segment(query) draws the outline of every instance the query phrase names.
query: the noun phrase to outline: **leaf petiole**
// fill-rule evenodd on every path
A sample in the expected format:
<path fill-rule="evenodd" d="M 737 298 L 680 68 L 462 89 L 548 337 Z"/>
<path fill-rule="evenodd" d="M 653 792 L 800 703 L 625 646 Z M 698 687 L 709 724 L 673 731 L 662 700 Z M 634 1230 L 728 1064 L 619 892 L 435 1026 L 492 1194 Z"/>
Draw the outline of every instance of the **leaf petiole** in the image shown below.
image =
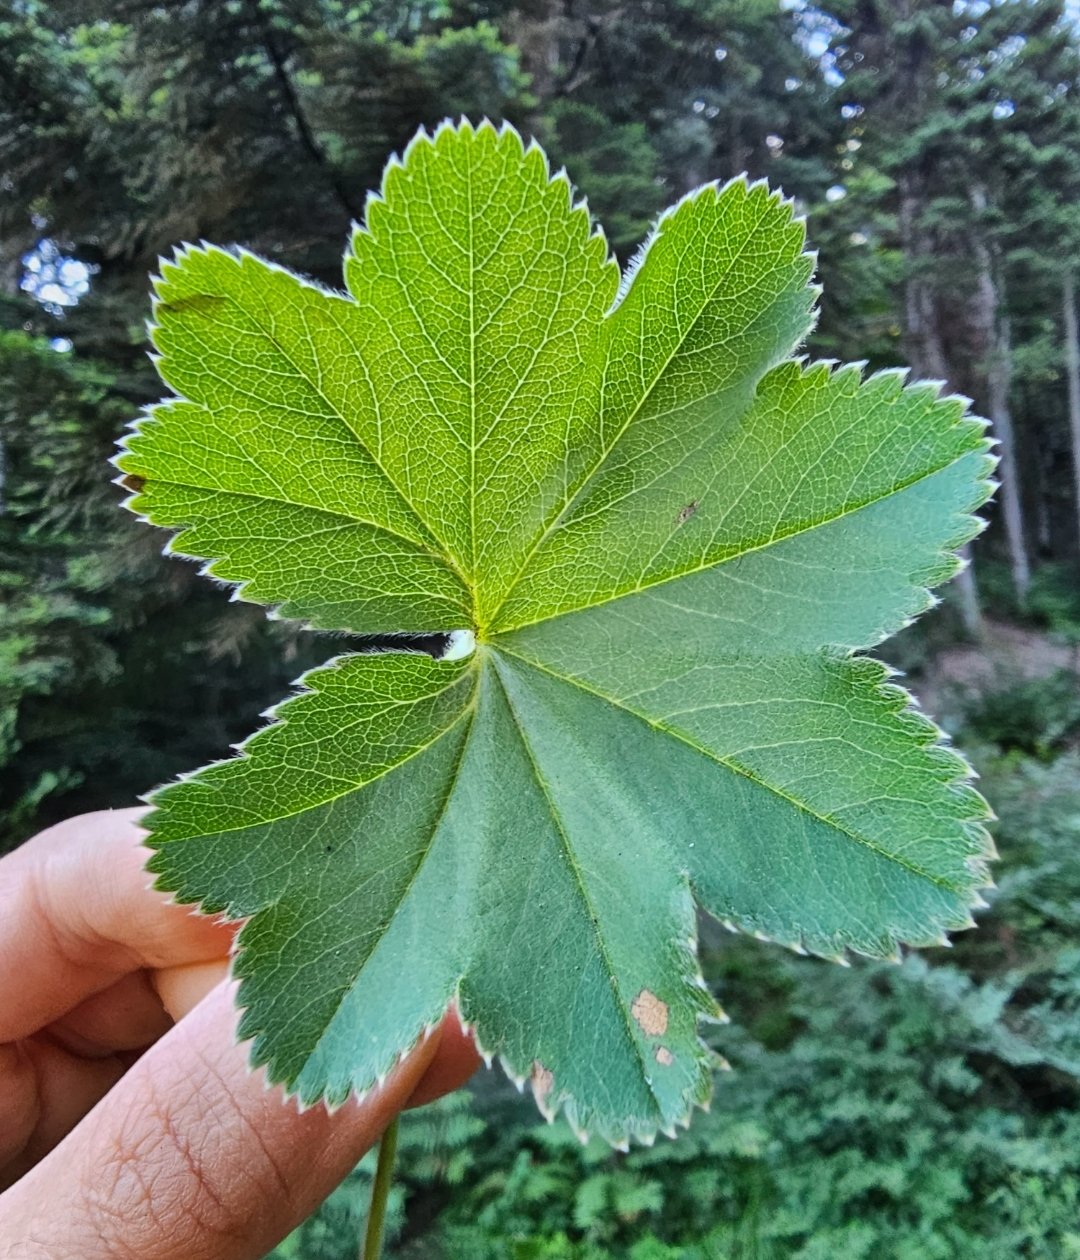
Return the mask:
<path fill-rule="evenodd" d="M 360 1260 L 379 1260 L 382 1253 L 382 1246 L 389 1193 L 392 1181 L 398 1138 L 399 1121 L 396 1116 L 384 1133 L 380 1141 L 376 1171 L 374 1180 L 366 1229 Z"/>

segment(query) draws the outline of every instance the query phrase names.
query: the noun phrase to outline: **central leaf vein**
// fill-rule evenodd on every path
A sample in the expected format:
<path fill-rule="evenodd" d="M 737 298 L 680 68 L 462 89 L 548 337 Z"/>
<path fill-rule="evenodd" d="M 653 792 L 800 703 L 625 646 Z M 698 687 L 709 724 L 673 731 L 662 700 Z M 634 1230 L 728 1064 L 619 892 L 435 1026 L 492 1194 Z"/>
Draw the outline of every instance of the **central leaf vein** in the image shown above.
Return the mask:
<path fill-rule="evenodd" d="M 621 1021 L 621 1025 L 640 1065 L 644 1082 L 651 1083 L 651 1075 L 642 1047 L 634 1034 L 627 1005 L 622 998 L 618 979 L 599 922 L 599 917 L 587 887 L 584 875 L 547 782 L 539 765 L 528 737 L 525 725 L 517 711 L 499 668 L 496 656 L 495 673 L 537 785 L 545 801 L 563 852 L 567 867 L 571 874 L 586 915 L 593 927 L 593 934 Z M 650 1084 L 648 1092 L 651 1104 L 657 1115 L 662 1114 L 659 1102 Z"/>
<path fill-rule="evenodd" d="M 500 640 L 497 650 L 515 658 L 523 663 L 564 683 L 577 688 L 621 711 L 630 714 L 654 730 L 674 738 L 714 762 L 767 790 L 808 816 L 885 859 L 941 888 L 956 892 L 956 886 L 950 881 L 936 876 L 923 868 L 884 848 L 865 835 L 848 827 L 829 815 L 821 813 L 791 793 L 762 777 L 732 758 L 709 749 L 685 733 L 628 705 L 622 700 L 591 686 L 579 678 L 565 674 L 508 647 Z"/>

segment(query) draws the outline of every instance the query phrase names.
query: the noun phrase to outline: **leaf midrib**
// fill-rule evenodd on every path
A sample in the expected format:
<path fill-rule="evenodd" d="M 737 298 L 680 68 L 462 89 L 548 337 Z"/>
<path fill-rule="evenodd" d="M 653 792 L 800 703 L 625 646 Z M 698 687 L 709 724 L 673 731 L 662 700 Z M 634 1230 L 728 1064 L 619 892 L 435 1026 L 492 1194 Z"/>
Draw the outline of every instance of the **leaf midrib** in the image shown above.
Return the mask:
<path fill-rule="evenodd" d="M 650 1074 L 643 1051 L 634 1034 L 627 1009 L 623 1002 L 614 966 L 611 961 L 606 942 L 599 926 L 599 917 L 585 884 L 584 877 L 558 810 L 529 741 L 525 725 L 518 713 L 500 671 L 497 654 L 493 654 L 495 663 L 494 672 L 514 723 L 537 785 L 546 803 L 577 891 L 593 929 L 593 935 L 611 988 L 615 1006 L 620 1015 L 627 1039 L 634 1049 L 655 1115 L 663 1120 L 663 1110 L 655 1092 L 648 1083 Z"/>
<path fill-rule="evenodd" d="M 830 816 L 819 812 L 797 797 L 763 778 L 730 757 L 725 757 L 705 747 L 689 735 L 628 705 L 619 699 L 587 684 L 584 680 L 567 675 L 500 643 L 492 649 L 513 657 L 525 665 L 558 681 L 574 687 L 622 712 L 632 716 L 652 729 L 679 741 L 702 756 L 765 789 L 814 820 L 914 875 L 937 887 L 952 893 L 961 893 L 963 889 L 884 849 L 868 837 L 842 824 Z"/>
<path fill-rule="evenodd" d="M 610 441 L 600 453 L 592 466 L 565 497 L 546 523 L 488 619 L 490 625 L 495 626 L 499 615 L 528 569 L 534 557 L 553 533 L 566 513 L 600 472 L 626 432 L 637 419 L 672 362 L 682 350 L 686 342 L 715 297 L 717 291 L 728 278 L 749 245 L 768 218 L 767 213 L 763 213 L 725 269 L 703 297 L 698 308 L 668 355 L 656 371 L 653 378 Z M 613 322 L 629 294 L 629 288 L 623 299 L 606 316 L 600 330 L 613 327 Z M 601 384 L 606 376 L 611 359 L 606 357 L 601 378 Z M 631 279 L 631 286 L 645 269 L 643 264 Z M 766 211 L 771 205 L 772 197 L 766 199 Z M 782 297 L 782 293 L 775 296 L 777 301 Z M 603 398 L 602 384 L 599 398 Z M 605 354 L 610 347 L 605 343 Z M 785 292 L 794 287 L 789 285 Z"/>
<path fill-rule="evenodd" d="M 601 599 L 542 615 L 531 620 L 497 626 L 493 633 L 500 636 L 564 617 L 602 607 L 608 604 L 726 564 L 837 522 L 880 503 L 946 471 L 962 460 L 985 449 L 987 440 L 980 439 L 981 444 L 951 458 L 946 462 L 891 486 L 883 493 L 846 506 L 832 515 L 800 523 L 784 532 L 775 533 L 760 541 L 750 543 L 725 555 L 702 562 L 613 593 Z M 943 554 L 951 549 L 947 539 L 942 545 Z"/>
<path fill-rule="evenodd" d="M 461 716 L 436 739 L 427 748 L 450 732 L 464 717 L 468 718 L 469 726 L 462 738 L 461 746 L 456 755 L 444 797 L 426 843 L 406 884 L 384 924 L 378 932 L 374 943 L 347 983 L 341 986 L 338 998 L 320 1033 L 305 1057 L 305 1068 L 326 1038 L 346 999 L 366 967 L 370 964 L 411 893 L 438 840 L 444 818 L 453 798 L 475 720 L 476 706 L 475 702 L 476 684 L 474 679 L 474 696 Z M 242 1004 L 243 988 L 242 983 L 239 996 Z M 460 975 L 455 982 L 460 985 Z"/>
<path fill-rule="evenodd" d="M 380 523 L 337 508 L 331 508 L 284 497 L 196 484 L 192 482 L 146 476 L 147 482 L 155 486 L 169 486 L 208 494 L 219 495 L 279 505 L 317 513 L 335 518 L 352 525 L 362 525 L 393 538 L 406 545 L 418 554 L 434 560 L 460 581 L 460 576 L 454 569 L 443 552 L 435 551 L 414 539 Z M 173 527 L 184 529 L 197 528 L 194 523 Z M 463 585 L 463 594 L 467 596 L 470 590 Z M 467 604 L 462 604 L 463 609 L 468 612 Z M 145 489 L 138 494 L 146 495 Z M 136 476 L 145 474 L 132 473 Z"/>
<path fill-rule="evenodd" d="M 355 792 L 363 790 L 386 775 L 392 773 L 436 744 L 453 730 L 463 719 L 471 714 L 475 705 L 476 684 L 475 669 L 470 668 L 438 690 L 409 701 L 395 702 L 413 704 L 433 700 L 465 682 L 473 674 L 473 692 L 463 704 L 462 709 L 449 724 L 442 728 L 429 739 L 392 764 L 384 767 L 370 777 L 317 801 L 306 803 L 296 809 L 253 822 L 217 829 L 212 832 L 201 831 L 188 836 L 170 836 L 164 844 L 182 843 L 185 839 L 198 838 L 208 834 L 219 836 L 263 826 L 273 825 L 317 808 L 321 808 Z M 154 847 L 153 819 L 158 807 L 154 807 L 153 811 L 139 823 L 150 831 L 149 844 Z M 312 690 L 304 694 L 318 695 L 318 691 Z M 242 756 L 244 752 L 242 745 L 239 751 Z M 354 652 L 353 657 L 364 655 Z M 279 724 L 287 725 L 287 719 Z"/>
<path fill-rule="evenodd" d="M 445 542 L 433 528 L 418 512 L 415 505 L 393 478 L 383 463 L 339 407 L 326 395 L 321 386 L 292 356 L 272 330 L 268 329 L 255 311 L 242 306 L 260 334 L 272 345 L 295 372 L 324 402 L 333 416 L 337 417 L 380 473 L 422 531 L 442 545 L 446 562 L 469 591 L 471 587 L 459 570 L 451 552 Z M 346 319 L 360 311 L 357 301 L 334 295 L 326 295 L 350 309 Z M 348 329 L 339 324 L 339 328 L 367 370 L 362 354 Z M 223 295 L 228 301 L 240 305 L 232 295 Z"/>
<path fill-rule="evenodd" d="M 467 257 L 468 275 L 469 375 L 468 379 L 470 423 L 469 458 L 469 540 L 470 558 L 469 571 L 471 582 L 475 585 L 476 575 L 477 495 L 476 491 L 477 417 L 476 321 L 475 314 L 476 284 L 475 227 L 473 208 L 473 168 L 471 158 L 474 146 L 469 146 L 465 161 L 466 177 L 465 181 L 467 212 Z"/>

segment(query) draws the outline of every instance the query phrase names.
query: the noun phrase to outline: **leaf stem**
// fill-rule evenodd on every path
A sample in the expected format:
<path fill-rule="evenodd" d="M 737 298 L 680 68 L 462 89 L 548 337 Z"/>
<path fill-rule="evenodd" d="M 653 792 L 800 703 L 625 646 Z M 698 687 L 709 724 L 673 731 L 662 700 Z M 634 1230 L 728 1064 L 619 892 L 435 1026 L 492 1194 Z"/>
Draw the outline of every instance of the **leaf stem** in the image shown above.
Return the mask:
<path fill-rule="evenodd" d="M 398 1138 L 399 1121 L 396 1116 L 384 1132 L 380 1142 L 376 1171 L 373 1186 L 361 1260 L 379 1260 L 382 1252 L 382 1246 L 388 1200 L 393 1174 Z"/>

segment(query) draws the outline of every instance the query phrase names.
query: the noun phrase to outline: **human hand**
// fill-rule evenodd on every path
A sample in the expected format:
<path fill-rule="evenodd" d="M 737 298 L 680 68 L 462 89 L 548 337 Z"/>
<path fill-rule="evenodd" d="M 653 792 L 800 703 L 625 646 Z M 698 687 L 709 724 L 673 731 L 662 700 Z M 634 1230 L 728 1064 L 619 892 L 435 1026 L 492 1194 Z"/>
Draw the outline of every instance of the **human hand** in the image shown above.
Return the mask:
<path fill-rule="evenodd" d="M 244 1260 L 264 1254 L 319 1204 L 403 1108 L 431 1100 L 461 1085 L 478 1065 L 477 1053 L 453 1015 L 409 1053 L 378 1090 L 331 1113 L 319 1105 L 304 1112 L 247 1067 L 248 1047 L 235 1043 L 236 1014 L 226 963 L 237 927 L 195 914 L 151 890 L 137 821 L 144 809 L 86 814 L 46 830 L 0 861 L 0 1190 L 0 1256 L 5 1260 Z"/>

